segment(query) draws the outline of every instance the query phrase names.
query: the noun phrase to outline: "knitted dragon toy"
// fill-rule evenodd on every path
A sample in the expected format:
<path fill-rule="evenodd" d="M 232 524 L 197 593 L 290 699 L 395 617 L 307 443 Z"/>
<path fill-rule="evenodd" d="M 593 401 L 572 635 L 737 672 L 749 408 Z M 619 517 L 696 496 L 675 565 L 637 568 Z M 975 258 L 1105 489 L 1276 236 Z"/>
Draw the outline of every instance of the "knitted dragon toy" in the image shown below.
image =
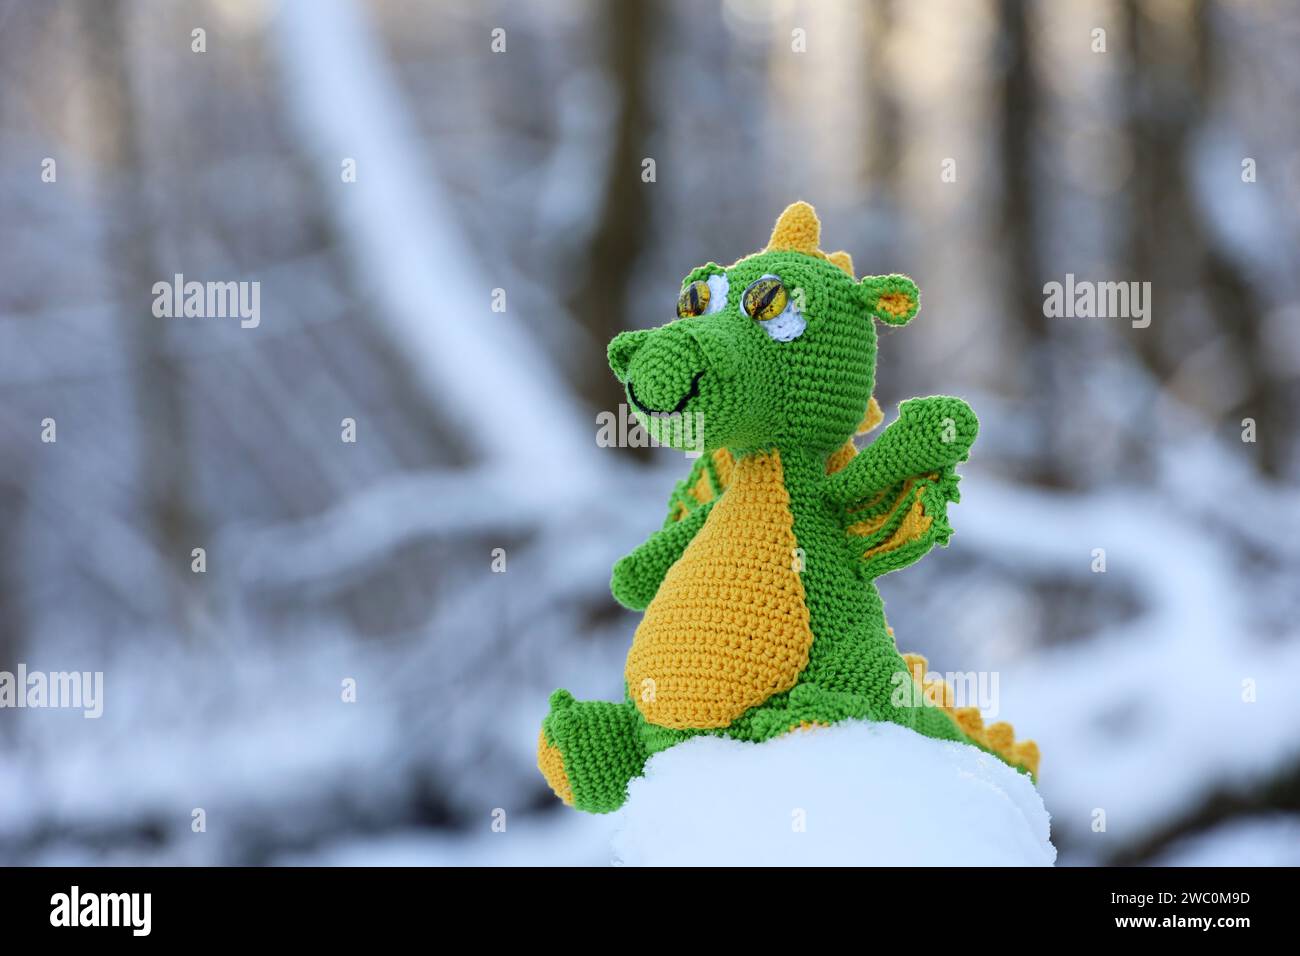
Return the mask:
<path fill-rule="evenodd" d="M 766 249 L 724 268 L 711 262 L 686 275 L 677 304 L 678 319 L 662 328 L 621 333 L 608 346 L 608 359 L 639 421 L 657 441 L 682 447 L 670 418 L 690 413 L 703 423 L 704 452 L 671 496 L 666 524 L 613 568 L 611 592 L 622 605 L 644 613 L 625 664 L 625 701 L 578 701 L 564 689 L 553 692 L 539 738 L 538 767 L 560 799 L 590 813 L 616 811 L 650 756 L 695 735 L 712 734 L 758 743 L 789 732 L 853 718 L 900 723 L 927 736 L 973 744 L 1036 776 L 1039 750 L 1032 741 L 1016 742 L 1009 723 L 984 727 L 977 707 L 954 708 L 952 687 L 926 677 L 927 661 L 898 652 L 873 579 L 913 563 L 951 535 L 946 506 L 958 500 L 955 466 L 966 459 L 979 426 L 966 402 L 947 396 L 903 401 L 897 419 L 859 453 L 851 437 L 873 429 L 884 418 L 873 396 L 877 342 L 873 319 L 897 327 L 909 322 L 920 308 L 916 284 L 902 275 L 855 278 L 848 253 L 820 251 L 820 225 L 812 206 L 799 201 L 781 213 Z"/>

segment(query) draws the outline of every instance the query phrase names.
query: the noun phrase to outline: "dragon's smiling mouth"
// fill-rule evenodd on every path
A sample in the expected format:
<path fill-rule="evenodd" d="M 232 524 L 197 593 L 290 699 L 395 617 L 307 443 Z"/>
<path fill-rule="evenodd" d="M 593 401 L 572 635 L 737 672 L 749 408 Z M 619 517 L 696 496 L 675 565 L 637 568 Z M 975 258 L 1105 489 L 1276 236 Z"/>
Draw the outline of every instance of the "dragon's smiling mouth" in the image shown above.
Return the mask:
<path fill-rule="evenodd" d="M 657 409 L 649 407 L 637 399 L 632 383 L 630 379 L 626 383 L 628 398 L 635 407 L 646 414 L 674 414 L 682 412 L 690 400 L 699 394 L 699 383 L 704 374 L 704 370 L 695 374 L 687 391 L 672 409 Z"/>

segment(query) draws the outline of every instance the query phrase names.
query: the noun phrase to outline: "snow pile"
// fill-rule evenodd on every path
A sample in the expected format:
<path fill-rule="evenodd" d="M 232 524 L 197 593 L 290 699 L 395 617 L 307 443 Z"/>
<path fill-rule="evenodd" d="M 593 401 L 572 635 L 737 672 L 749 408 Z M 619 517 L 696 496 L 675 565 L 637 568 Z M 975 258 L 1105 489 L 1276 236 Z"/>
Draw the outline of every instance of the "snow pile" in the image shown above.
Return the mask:
<path fill-rule="evenodd" d="M 710 737 L 695 738 L 651 758 L 644 777 L 633 781 L 613 843 L 617 861 L 629 865 L 978 865 L 1045 866 L 1054 863 L 1056 852 L 1049 839 L 1049 816 L 1031 781 L 975 747 L 930 739 L 895 725 L 850 722 L 795 733 L 758 745 Z"/>

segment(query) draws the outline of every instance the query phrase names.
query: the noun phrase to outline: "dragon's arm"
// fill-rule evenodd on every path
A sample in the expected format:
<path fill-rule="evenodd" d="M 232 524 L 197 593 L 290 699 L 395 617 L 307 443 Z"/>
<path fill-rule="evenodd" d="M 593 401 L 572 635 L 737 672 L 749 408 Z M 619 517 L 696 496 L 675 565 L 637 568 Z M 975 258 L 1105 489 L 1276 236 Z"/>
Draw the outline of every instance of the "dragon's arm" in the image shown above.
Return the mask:
<path fill-rule="evenodd" d="M 840 470 L 826 480 L 826 493 L 831 500 L 845 508 L 860 503 L 893 487 L 909 477 L 943 471 L 966 459 L 978 431 L 978 421 L 969 406 L 961 399 L 945 396 L 909 399 L 900 404 L 900 417 L 888 426 L 881 435 Z"/>
<path fill-rule="evenodd" d="M 614 564 L 610 585 L 612 594 L 619 603 L 631 610 L 644 610 L 653 598 L 669 568 L 675 563 L 704 522 L 714 503 L 710 502 L 695 509 L 651 535 L 644 543 Z"/>

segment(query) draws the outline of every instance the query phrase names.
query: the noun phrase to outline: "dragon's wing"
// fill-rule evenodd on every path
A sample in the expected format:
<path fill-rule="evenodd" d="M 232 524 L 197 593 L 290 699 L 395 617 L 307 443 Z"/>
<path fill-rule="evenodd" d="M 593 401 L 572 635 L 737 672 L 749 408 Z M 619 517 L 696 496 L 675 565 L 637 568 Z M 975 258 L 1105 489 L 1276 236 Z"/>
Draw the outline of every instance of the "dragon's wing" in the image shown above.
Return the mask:
<path fill-rule="evenodd" d="M 669 526 L 716 499 L 729 484 L 735 462 L 730 452 L 724 448 L 702 456 L 696 459 L 688 476 L 677 484 L 669 500 L 667 517 L 663 526 Z"/>
<path fill-rule="evenodd" d="M 861 559 L 863 573 L 870 579 L 913 564 L 936 545 L 945 546 L 952 532 L 947 516 L 947 505 L 959 501 L 957 486 L 959 478 L 953 465 L 938 470 L 911 475 L 865 500 L 851 504 L 846 508 L 849 523 L 845 532 Z"/>
<path fill-rule="evenodd" d="M 979 426 L 968 406 L 959 399 L 938 396 L 909 400 L 900 405 L 900 416 L 875 442 L 828 479 L 830 497 L 844 509 L 847 538 L 861 560 L 863 574 L 871 579 L 914 563 L 936 545 L 946 545 L 952 531 L 947 515 L 948 505 L 958 500 L 956 464 L 966 458 Z"/>

